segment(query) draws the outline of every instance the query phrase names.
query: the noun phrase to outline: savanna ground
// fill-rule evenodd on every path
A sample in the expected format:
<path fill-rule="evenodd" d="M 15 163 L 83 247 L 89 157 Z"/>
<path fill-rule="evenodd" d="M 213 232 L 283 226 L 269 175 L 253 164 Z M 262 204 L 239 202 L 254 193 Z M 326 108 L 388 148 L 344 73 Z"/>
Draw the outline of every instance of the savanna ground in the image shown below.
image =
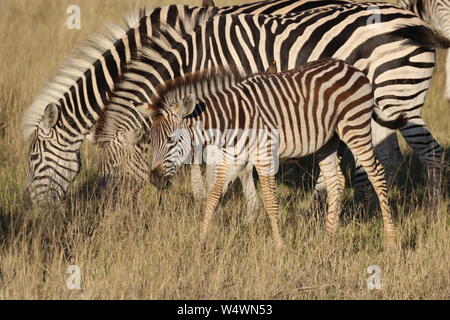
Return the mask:
<path fill-rule="evenodd" d="M 134 208 L 120 198 L 98 197 L 94 191 L 96 148 L 83 145 L 83 169 L 70 193 L 70 204 L 49 209 L 33 209 L 23 193 L 28 145 L 21 137 L 20 122 L 24 110 L 67 54 L 91 32 L 99 30 L 107 22 L 120 22 L 123 14 L 138 6 L 165 6 L 169 1 L 129 0 L 69 0 L 2 0 L 0 4 L 0 233 L 0 299 L 185 299 L 250 299 L 417 299 L 450 299 L 450 228 L 448 210 L 448 197 L 433 207 L 426 201 L 420 164 L 402 142 L 405 160 L 391 196 L 402 248 L 399 254 L 390 255 L 383 250 L 380 214 L 363 215 L 352 210 L 351 201 L 347 200 L 346 209 L 342 217 L 336 252 L 332 255 L 323 249 L 323 215 L 310 215 L 307 210 L 312 181 L 310 173 L 302 173 L 296 184 L 290 183 L 295 166 L 286 171 L 278 186 L 281 209 L 281 225 L 286 247 L 281 257 L 274 253 L 267 219 L 262 211 L 254 225 L 243 225 L 244 205 L 237 186 L 224 198 L 213 222 L 205 255 L 196 255 L 196 241 L 198 237 L 203 205 L 194 201 L 186 174 L 179 175 L 173 188 L 161 195 L 150 185 L 141 192 Z M 443 67 L 438 67 L 423 115 L 434 135 L 444 148 L 450 148 L 450 106 L 441 99 L 444 82 Z M 72 4 L 81 6 L 82 30 L 67 30 L 66 25 L 66 8 Z M 367 266 L 376 265 L 381 268 L 382 290 L 367 290 Z M 66 286 L 68 265 L 79 265 L 82 274 L 80 290 L 68 290 Z M 439 52 L 439 65 L 444 64 L 444 52 Z M 309 161 L 300 164 L 311 168 Z"/>

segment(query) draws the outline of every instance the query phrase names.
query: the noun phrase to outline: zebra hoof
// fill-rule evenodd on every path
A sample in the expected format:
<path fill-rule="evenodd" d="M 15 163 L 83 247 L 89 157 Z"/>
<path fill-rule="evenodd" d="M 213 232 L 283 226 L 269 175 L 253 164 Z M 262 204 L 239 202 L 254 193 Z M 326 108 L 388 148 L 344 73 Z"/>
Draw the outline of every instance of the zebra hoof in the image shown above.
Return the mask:
<path fill-rule="evenodd" d="M 388 252 L 397 252 L 399 248 L 398 246 L 396 233 L 387 233 L 385 237 L 385 245 Z"/>

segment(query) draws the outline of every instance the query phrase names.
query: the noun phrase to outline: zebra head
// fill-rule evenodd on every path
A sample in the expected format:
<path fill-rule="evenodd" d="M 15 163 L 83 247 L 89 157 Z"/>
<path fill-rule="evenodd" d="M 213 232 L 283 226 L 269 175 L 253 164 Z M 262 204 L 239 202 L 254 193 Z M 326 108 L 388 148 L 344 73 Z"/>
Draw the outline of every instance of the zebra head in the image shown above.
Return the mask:
<path fill-rule="evenodd" d="M 137 108 L 144 116 L 152 118 L 152 125 L 149 134 L 150 144 L 152 148 L 152 161 L 150 177 L 151 183 L 160 189 L 165 189 L 170 185 L 171 181 L 177 170 L 188 157 L 191 150 L 191 136 L 186 126 L 185 117 L 189 115 L 194 111 L 196 104 L 196 99 L 191 93 L 182 100 L 171 107 L 167 107 L 155 109 L 151 106 L 146 104 L 142 105 Z"/>
<path fill-rule="evenodd" d="M 138 189 L 144 187 L 149 180 L 149 176 L 150 168 L 146 156 L 148 149 L 143 138 L 145 134 L 145 129 L 141 127 L 124 132 L 120 131 L 116 132 L 114 137 L 110 137 L 96 136 L 94 142 L 101 148 L 102 152 L 98 164 L 100 175 L 108 183 L 111 178 L 125 178 L 134 187 Z"/>
<path fill-rule="evenodd" d="M 30 153 L 28 171 L 25 190 L 30 194 L 33 203 L 39 203 L 63 200 L 71 183 L 79 172 L 81 168 L 81 160 L 79 150 L 83 141 L 84 136 L 71 136 L 63 127 L 62 121 L 59 121 L 61 117 L 59 105 L 50 102 L 45 108 L 42 119 L 37 125 L 31 137 Z"/>

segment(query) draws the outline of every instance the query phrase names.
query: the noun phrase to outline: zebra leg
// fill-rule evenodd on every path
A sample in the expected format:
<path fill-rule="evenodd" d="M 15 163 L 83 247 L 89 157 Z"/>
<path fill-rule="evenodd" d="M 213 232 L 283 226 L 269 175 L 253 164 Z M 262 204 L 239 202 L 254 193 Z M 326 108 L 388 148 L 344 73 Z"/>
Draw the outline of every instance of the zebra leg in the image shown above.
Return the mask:
<path fill-rule="evenodd" d="M 279 211 L 278 203 L 276 195 L 275 187 L 276 183 L 274 174 L 266 173 L 265 169 L 257 165 L 256 167 L 260 181 L 262 199 L 270 221 L 272 231 L 272 235 L 275 246 L 278 251 L 282 250 L 283 246 L 283 241 L 280 234 L 278 219 Z"/>
<path fill-rule="evenodd" d="M 328 203 L 328 207 L 325 226 L 326 231 L 327 235 L 328 244 L 333 248 L 339 223 L 339 219 L 341 210 L 342 191 L 341 186 L 338 175 L 337 165 L 337 157 L 336 153 L 334 153 L 320 160 L 319 165 L 323 173 L 324 179 L 326 182 Z"/>
<path fill-rule="evenodd" d="M 250 225 L 254 222 L 260 209 L 260 204 L 258 200 L 257 193 L 253 176 L 253 164 L 248 163 L 244 169 L 238 176 L 242 184 L 243 192 L 246 203 L 246 216 L 245 223 Z"/>
<path fill-rule="evenodd" d="M 341 190 L 343 191 L 345 187 L 345 177 L 341 168 L 340 163 L 342 160 L 339 159 L 339 157 L 337 158 L 338 162 L 336 168 L 337 166 L 337 168 L 339 183 Z"/>
<path fill-rule="evenodd" d="M 322 202 L 323 199 L 326 195 L 327 190 L 326 187 L 326 181 L 323 175 L 323 173 L 324 172 L 320 171 L 319 175 L 315 184 L 313 194 L 313 202 L 317 203 L 318 202 Z"/>
<path fill-rule="evenodd" d="M 385 171 L 385 175 L 388 187 L 389 190 L 399 169 L 403 158 L 401 154 L 396 133 L 395 131 L 382 126 L 372 120 L 371 122 L 372 132 L 372 142 L 374 146 L 375 153 L 380 162 L 382 163 Z M 377 202 L 377 198 L 371 196 L 370 182 L 364 169 L 363 166 L 358 159 L 355 159 L 355 201 L 358 203 L 367 203 L 370 199 L 370 206 L 375 207 Z"/>
<path fill-rule="evenodd" d="M 337 149 L 338 141 L 335 136 L 333 139 L 317 152 L 317 154 L 319 161 L 319 166 L 326 184 L 328 204 L 328 207 L 325 226 L 327 237 L 327 242 L 330 247 L 334 246 L 337 231 L 339 223 L 339 219 L 341 210 L 342 193 L 341 182 L 339 176 Z"/>
<path fill-rule="evenodd" d="M 325 177 L 324 179 L 323 171 L 321 170 L 318 178 L 314 188 L 312 204 L 313 208 L 316 207 L 320 206 L 324 201 L 327 194 L 327 183 Z M 336 164 L 336 168 L 339 182 L 340 190 L 344 191 L 345 185 L 345 177 L 339 164 L 339 158 L 337 158 Z"/>
<path fill-rule="evenodd" d="M 321 171 L 318 178 L 314 191 L 314 194 L 320 196 L 320 194 L 324 194 L 327 192 L 326 181 L 326 180 L 323 175 L 323 172 Z M 343 190 L 345 187 L 345 177 L 339 164 L 339 159 L 338 159 L 336 167 L 337 172 L 339 181 L 340 188 Z"/>
<path fill-rule="evenodd" d="M 214 183 L 214 174 L 215 166 L 213 165 L 207 164 L 206 167 L 205 173 L 206 189 L 208 194 Z"/>
<path fill-rule="evenodd" d="M 225 194 L 229 187 L 236 179 L 239 175 L 239 173 L 242 169 L 242 166 L 230 165 L 230 163 L 227 167 L 227 171 L 225 176 L 224 178 L 223 189 L 222 194 Z M 207 191 L 209 192 L 214 184 L 215 180 L 214 173 L 215 175 L 215 170 L 216 170 L 214 165 L 206 165 L 206 169 L 205 178 L 207 186 Z"/>
<path fill-rule="evenodd" d="M 369 200 L 370 194 L 370 182 L 367 175 L 358 159 L 355 159 L 354 187 L 355 191 L 354 196 L 354 201 L 359 204 L 367 204 Z"/>
<path fill-rule="evenodd" d="M 192 165 L 191 166 L 191 182 L 192 190 L 194 198 L 196 201 L 204 199 L 206 194 L 206 190 L 205 185 L 202 174 L 200 165 L 198 164 L 194 164 Z"/>
<path fill-rule="evenodd" d="M 243 169 L 243 165 L 233 165 L 235 166 L 228 165 L 227 173 L 224 179 L 224 183 L 223 194 L 225 194 L 230 184 L 232 184 L 238 177 L 241 181 L 244 198 L 246 202 L 246 217 L 245 222 L 249 224 L 253 223 L 255 219 L 260 208 L 260 204 L 258 200 L 256 188 L 253 177 L 253 164 L 248 163 Z M 206 174 L 207 187 L 209 191 L 214 181 L 213 170 L 214 172 L 214 166 L 210 165 L 207 165 Z"/>
<path fill-rule="evenodd" d="M 431 199 L 437 199 L 441 196 L 442 190 L 442 174 L 441 170 L 442 152 L 442 148 L 435 140 L 425 124 L 422 118 L 416 118 L 413 120 L 409 120 L 406 126 L 400 130 L 402 135 L 418 156 L 421 162 L 425 168 L 427 173 L 428 190 Z"/>
<path fill-rule="evenodd" d="M 212 219 L 213 214 L 218 205 L 219 201 L 221 197 L 224 186 L 224 181 L 226 174 L 227 167 L 225 163 L 222 163 L 215 167 L 215 177 L 214 182 L 208 194 L 205 210 L 204 218 L 201 229 L 200 240 L 200 247 L 204 248 L 205 243 L 210 223 Z"/>
<path fill-rule="evenodd" d="M 397 248 L 396 228 L 393 222 L 390 209 L 388 202 L 388 187 L 385 176 L 384 169 L 379 160 L 375 156 L 373 148 L 368 148 L 368 144 L 367 137 L 365 138 L 361 134 L 362 138 L 351 139 L 347 145 L 358 160 L 367 174 L 370 181 L 378 197 L 383 218 L 385 237 L 388 248 Z M 370 133 L 366 136 L 371 136 Z"/>

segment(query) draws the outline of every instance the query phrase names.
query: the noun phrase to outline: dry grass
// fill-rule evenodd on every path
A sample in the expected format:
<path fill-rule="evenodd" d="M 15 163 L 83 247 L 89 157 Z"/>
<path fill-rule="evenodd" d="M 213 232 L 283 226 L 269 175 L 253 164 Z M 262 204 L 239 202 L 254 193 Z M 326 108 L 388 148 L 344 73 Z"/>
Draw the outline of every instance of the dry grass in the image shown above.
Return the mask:
<path fill-rule="evenodd" d="M 83 147 L 83 170 L 72 191 L 72 205 L 60 208 L 33 209 L 23 196 L 27 143 L 21 139 L 19 125 L 23 110 L 65 56 L 89 33 L 100 28 L 107 21 L 120 21 L 121 14 L 138 5 L 163 5 L 169 2 L 105 0 L 62 1 L 58 0 L 5 0 L 0 2 L 0 58 L 0 299 L 46 299 L 173 298 L 230 299 L 234 298 L 301 299 L 381 299 L 448 299 L 450 295 L 450 229 L 447 199 L 432 209 L 425 205 L 418 161 L 408 156 L 397 187 L 392 195 L 403 250 L 397 255 L 386 254 L 381 247 L 381 220 L 380 216 L 362 217 L 348 209 L 342 220 L 337 251 L 330 255 L 321 247 L 324 234 L 322 216 L 310 216 L 305 212 L 311 179 L 304 175 L 304 188 L 296 188 L 280 181 L 279 190 L 282 214 L 281 226 L 287 248 L 281 257 L 274 254 L 267 219 L 262 213 L 252 227 L 242 225 L 244 207 L 237 188 L 221 204 L 211 230 L 206 253 L 202 256 L 196 255 L 195 246 L 202 217 L 202 204 L 194 203 L 184 174 L 178 177 L 178 184 L 166 194 L 159 194 L 150 185 L 141 193 L 136 208 L 132 209 L 124 202 L 98 198 L 92 190 L 96 150 L 88 146 Z M 438 141 L 446 148 L 450 148 L 450 107 L 440 98 L 444 79 L 441 67 L 435 78 L 425 109 L 425 118 Z M 66 9 L 69 4 L 79 4 L 82 9 L 82 29 L 78 31 L 65 29 Z M 71 264 L 79 265 L 82 271 L 82 290 L 67 290 L 65 269 Z M 366 268 L 370 265 L 381 266 L 383 286 L 381 290 L 367 290 L 366 285 Z M 441 53 L 439 63 L 445 62 Z"/>

